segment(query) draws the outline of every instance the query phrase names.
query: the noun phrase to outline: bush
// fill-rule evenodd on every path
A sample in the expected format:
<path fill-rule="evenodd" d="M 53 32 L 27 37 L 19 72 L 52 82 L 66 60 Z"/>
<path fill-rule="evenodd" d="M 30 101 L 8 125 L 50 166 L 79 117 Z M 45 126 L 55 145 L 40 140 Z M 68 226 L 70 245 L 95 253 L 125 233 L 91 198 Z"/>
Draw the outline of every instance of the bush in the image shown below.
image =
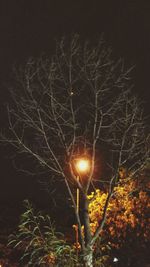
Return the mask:
<path fill-rule="evenodd" d="M 76 262 L 75 249 L 68 244 L 65 240 L 63 234 L 55 231 L 55 228 L 48 215 L 44 215 L 40 212 L 36 213 L 31 205 L 27 199 L 24 203 L 25 207 L 25 211 L 21 216 L 20 224 L 19 224 L 17 232 L 9 236 L 9 245 L 13 246 L 13 248 L 18 248 L 22 251 L 21 262 L 24 263 L 28 263 L 28 266 L 45 266 L 43 267 L 52 266 L 74 266 Z"/>

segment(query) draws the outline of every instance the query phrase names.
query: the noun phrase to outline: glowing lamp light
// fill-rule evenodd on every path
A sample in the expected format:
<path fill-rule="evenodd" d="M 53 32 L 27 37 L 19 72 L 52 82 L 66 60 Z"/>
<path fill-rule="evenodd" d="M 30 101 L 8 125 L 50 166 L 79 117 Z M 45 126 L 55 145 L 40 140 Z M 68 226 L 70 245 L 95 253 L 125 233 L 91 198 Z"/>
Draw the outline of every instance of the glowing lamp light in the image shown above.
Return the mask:
<path fill-rule="evenodd" d="M 79 173 L 87 173 L 85 172 L 89 171 L 90 167 L 89 160 L 87 159 L 79 159 L 77 160 L 76 161 L 76 165 L 75 163 L 76 169 Z"/>

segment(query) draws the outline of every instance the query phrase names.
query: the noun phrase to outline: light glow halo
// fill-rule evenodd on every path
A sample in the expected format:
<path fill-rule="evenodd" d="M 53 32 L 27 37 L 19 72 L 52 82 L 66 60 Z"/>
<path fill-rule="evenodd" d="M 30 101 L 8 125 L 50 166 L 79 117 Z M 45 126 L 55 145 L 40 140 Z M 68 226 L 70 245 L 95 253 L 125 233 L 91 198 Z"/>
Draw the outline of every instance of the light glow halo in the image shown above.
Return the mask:
<path fill-rule="evenodd" d="M 90 164 L 88 159 L 80 158 L 78 159 L 76 159 L 75 166 L 78 173 L 84 173 L 88 172 L 90 168 Z"/>

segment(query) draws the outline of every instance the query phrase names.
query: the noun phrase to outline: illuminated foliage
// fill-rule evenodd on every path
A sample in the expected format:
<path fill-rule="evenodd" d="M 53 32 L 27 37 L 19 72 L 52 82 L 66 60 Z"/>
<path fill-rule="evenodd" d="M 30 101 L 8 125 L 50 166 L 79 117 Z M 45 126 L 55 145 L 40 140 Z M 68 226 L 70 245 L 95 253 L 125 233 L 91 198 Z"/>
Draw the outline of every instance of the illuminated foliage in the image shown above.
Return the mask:
<path fill-rule="evenodd" d="M 105 226 L 103 230 L 100 234 L 100 237 L 105 237 L 112 246 L 117 248 L 121 247 L 127 238 L 128 237 L 132 238 L 132 236 L 139 238 L 144 242 L 150 240 L 150 220 L 147 216 L 150 210 L 150 201 L 148 193 L 148 188 L 150 188 L 150 183 L 147 183 L 147 186 L 145 190 L 140 186 L 138 181 L 130 180 L 125 182 L 125 179 L 120 181 L 119 185 L 114 189 L 114 193 L 109 203 L 107 210 L 107 218 Z M 90 201 L 89 209 L 91 224 L 92 233 L 94 233 L 97 227 L 98 223 L 102 220 L 103 210 L 108 194 L 104 192 L 99 189 L 97 189 L 95 193 L 93 191 L 88 197 Z"/>

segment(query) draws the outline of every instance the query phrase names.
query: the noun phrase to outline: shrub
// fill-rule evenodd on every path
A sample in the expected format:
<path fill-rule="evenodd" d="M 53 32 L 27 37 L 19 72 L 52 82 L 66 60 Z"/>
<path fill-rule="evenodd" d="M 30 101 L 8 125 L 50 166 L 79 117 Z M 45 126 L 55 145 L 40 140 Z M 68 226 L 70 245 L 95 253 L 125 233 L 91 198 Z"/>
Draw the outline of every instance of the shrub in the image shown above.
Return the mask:
<path fill-rule="evenodd" d="M 43 267 L 52 266 L 74 266 L 76 259 L 75 252 L 74 248 L 69 245 L 65 240 L 63 234 L 55 231 L 55 228 L 48 215 L 44 215 L 40 212 L 36 213 L 31 205 L 27 199 L 24 202 L 26 210 L 21 216 L 20 225 L 19 223 L 18 229 L 15 233 L 9 236 L 9 245 L 13 246 L 13 248 L 19 248 L 22 252 L 21 263 L 28 263 L 28 266 L 45 266 Z"/>

